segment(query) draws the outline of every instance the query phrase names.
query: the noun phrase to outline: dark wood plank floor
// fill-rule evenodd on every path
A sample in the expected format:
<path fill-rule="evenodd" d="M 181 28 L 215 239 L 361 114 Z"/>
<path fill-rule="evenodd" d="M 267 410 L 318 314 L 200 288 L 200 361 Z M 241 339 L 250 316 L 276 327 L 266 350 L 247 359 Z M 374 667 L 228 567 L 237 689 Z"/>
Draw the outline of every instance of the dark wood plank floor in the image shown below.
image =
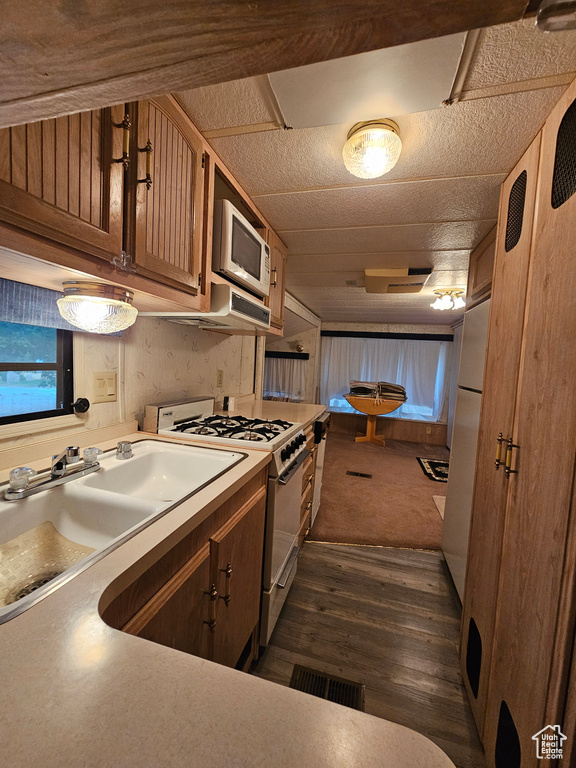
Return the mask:
<path fill-rule="evenodd" d="M 366 712 L 405 725 L 427 736 L 441 747 L 459 768 L 485 768 L 485 762 L 462 684 L 458 664 L 459 608 L 453 587 L 445 573 L 441 552 L 328 544 L 308 542 L 299 558 L 297 575 L 268 647 L 253 671 L 257 676 L 288 686 L 294 663 L 366 684 Z"/>

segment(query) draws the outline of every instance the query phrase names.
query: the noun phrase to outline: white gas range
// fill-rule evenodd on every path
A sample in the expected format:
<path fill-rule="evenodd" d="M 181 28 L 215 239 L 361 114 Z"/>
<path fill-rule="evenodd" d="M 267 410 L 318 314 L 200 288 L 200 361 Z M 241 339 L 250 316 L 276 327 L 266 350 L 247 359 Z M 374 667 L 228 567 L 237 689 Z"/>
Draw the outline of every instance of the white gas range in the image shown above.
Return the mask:
<path fill-rule="evenodd" d="M 303 464 L 310 452 L 305 448 L 306 438 L 300 424 L 277 419 L 250 418 L 239 415 L 214 414 L 214 398 L 191 398 L 190 400 L 160 405 L 145 406 L 144 430 L 168 436 L 221 445 L 268 451 L 273 454 L 269 467 L 263 578 L 261 629 L 260 645 L 267 645 L 272 631 L 296 572 L 298 550 L 297 541 L 300 519 Z"/>

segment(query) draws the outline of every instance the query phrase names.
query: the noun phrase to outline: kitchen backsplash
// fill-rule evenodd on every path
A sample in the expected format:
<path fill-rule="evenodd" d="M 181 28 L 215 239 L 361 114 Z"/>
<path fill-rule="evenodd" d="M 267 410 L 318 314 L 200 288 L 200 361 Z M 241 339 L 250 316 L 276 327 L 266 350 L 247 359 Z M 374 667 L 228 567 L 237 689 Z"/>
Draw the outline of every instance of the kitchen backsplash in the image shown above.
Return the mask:
<path fill-rule="evenodd" d="M 140 318 L 121 338 L 79 333 L 74 335 L 74 389 L 76 397 L 87 397 L 91 402 L 94 396 L 92 377 L 94 372 L 117 371 L 118 400 L 110 403 L 93 404 L 87 413 L 78 419 L 77 425 L 60 429 L 56 420 L 53 430 L 34 433 L 34 421 L 30 422 L 27 434 L 7 438 L 0 435 L 0 448 L 4 450 L 60 436 L 70 437 L 78 431 L 102 428 L 136 419 L 140 422 L 145 404 L 177 400 L 198 395 L 214 395 L 219 401 L 225 393 L 253 393 L 255 352 L 255 338 L 248 336 L 228 336 L 154 318 Z M 222 371 L 222 386 L 217 386 L 217 371 Z"/>

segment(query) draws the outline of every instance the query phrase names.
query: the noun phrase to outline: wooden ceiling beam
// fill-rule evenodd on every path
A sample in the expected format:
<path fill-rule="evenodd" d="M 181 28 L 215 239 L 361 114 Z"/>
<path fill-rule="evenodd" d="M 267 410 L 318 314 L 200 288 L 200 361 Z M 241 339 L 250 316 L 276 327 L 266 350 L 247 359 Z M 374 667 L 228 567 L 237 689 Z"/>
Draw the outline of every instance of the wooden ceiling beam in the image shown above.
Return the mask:
<path fill-rule="evenodd" d="M 7 0 L 3 4 L 0 31 L 0 127 L 136 99 L 269 72 L 520 19 L 526 10 L 527 0 L 333 0 L 127 0 L 121 3 L 116 0 L 32 0 Z"/>

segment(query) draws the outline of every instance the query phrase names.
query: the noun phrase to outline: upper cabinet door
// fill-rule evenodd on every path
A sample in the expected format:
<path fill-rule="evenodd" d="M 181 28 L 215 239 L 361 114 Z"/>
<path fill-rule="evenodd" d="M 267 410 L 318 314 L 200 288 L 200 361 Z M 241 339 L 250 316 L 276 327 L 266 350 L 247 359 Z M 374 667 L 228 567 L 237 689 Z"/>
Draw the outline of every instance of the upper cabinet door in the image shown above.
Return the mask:
<path fill-rule="evenodd" d="M 271 317 L 270 319 L 271 325 L 281 329 L 284 323 L 285 270 L 287 254 L 287 248 L 274 231 L 268 229 L 268 237 L 267 241 L 270 247 L 271 267 L 270 290 L 267 305 L 270 309 Z"/>
<path fill-rule="evenodd" d="M 113 162 L 122 156 L 122 130 L 114 125 L 122 122 L 124 111 L 122 105 L 0 130 L 0 219 L 19 228 L 108 260 L 119 254 L 122 248 L 122 212 L 123 168 L 121 162 Z"/>
<path fill-rule="evenodd" d="M 135 189 L 136 213 L 134 240 L 127 248 L 132 251 L 138 272 L 161 282 L 186 290 L 194 295 L 198 292 L 199 276 L 201 269 L 203 194 L 204 176 L 202 158 L 203 149 L 201 140 L 193 128 L 189 119 L 173 98 L 166 96 L 147 102 L 139 102 L 137 109 L 137 146 L 130 152 L 135 161 L 131 165 L 131 190 Z M 149 160 L 151 184 L 146 184 L 147 157 L 146 146 L 149 140 L 152 150 Z"/>

